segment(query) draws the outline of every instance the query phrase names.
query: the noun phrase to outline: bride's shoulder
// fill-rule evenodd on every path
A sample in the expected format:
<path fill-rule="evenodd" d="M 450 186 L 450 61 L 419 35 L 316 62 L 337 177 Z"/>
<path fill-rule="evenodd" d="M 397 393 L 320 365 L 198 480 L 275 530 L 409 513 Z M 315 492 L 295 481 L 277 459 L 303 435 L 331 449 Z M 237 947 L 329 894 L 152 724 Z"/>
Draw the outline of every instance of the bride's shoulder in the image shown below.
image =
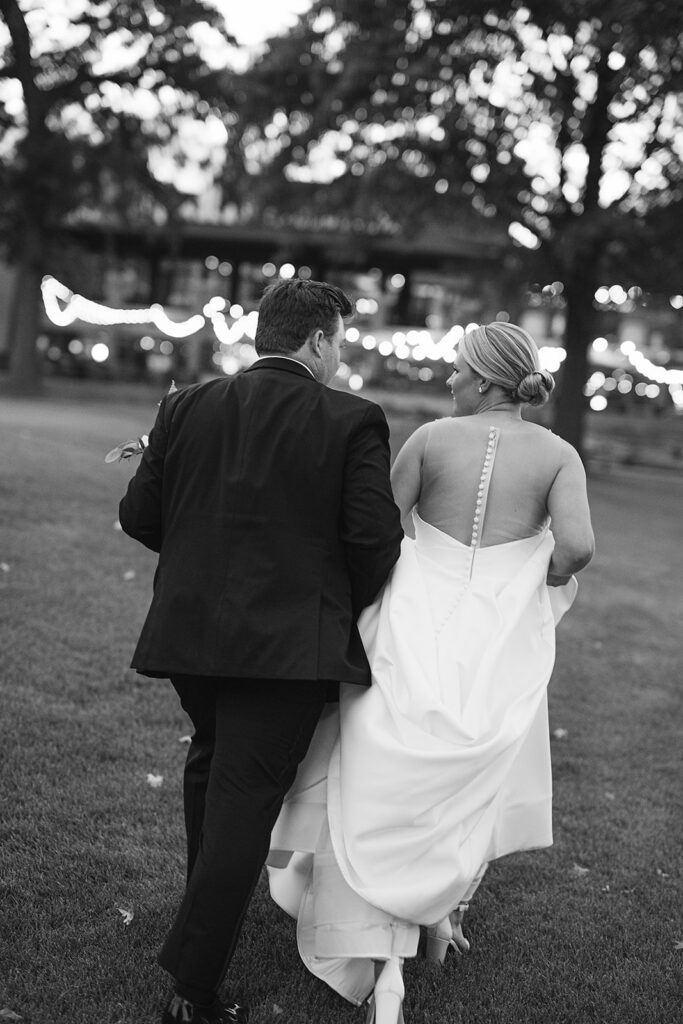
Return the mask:
<path fill-rule="evenodd" d="M 428 422 L 418 429 L 421 433 L 421 438 L 425 444 L 444 439 L 451 445 L 456 437 L 464 433 L 463 420 L 466 418 L 458 418 L 451 416 L 443 416 Z"/>
<path fill-rule="evenodd" d="M 453 421 L 448 418 L 439 418 L 422 424 L 409 435 L 402 446 L 400 454 L 402 458 L 409 456 L 417 457 L 420 461 L 425 457 L 427 450 L 439 436 L 443 434 L 443 430 L 448 430 L 447 424 Z"/>
<path fill-rule="evenodd" d="M 447 433 L 453 434 L 463 429 L 463 424 L 468 420 L 472 419 L 472 417 L 456 417 L 447 415 L 435 419 L 423 425 L 423 429 L 428 433 L 433 434 L 440 433 L 444 434 Z"/>
<path fill-rule="evenodd" d="M 573 446 L 559 435 L 553 432 L 551 429 L 540 424 L 528 423 L 528 427 L 532 428 L 535 434 L 540 440 L 545 442 L 547 446 L 553 448 L 559 453 L 568 454 L 576 451 Z"/>
<path fill-rule="evenodd" d="M 426 422 L 417 427 L 410 436 L 410 439 L 419 439 L 425 444 L 427 439 L 435 434 L 449 429 L 449 425 L 454 422 L 453 417 L 441 417 Z"/>
<path fill-rule="evenodd" d="M 542 425 L 529 423 L 529 427 L 536 443 L 545 450 L 559 469 L 564 465 L 571 464 L 577 461 L 581 461 L 577 451 L 569 442 Z"/>
<path fill-rule="evenodd" d="M 486 435 L 487 430 L 475 416 L 444 416 L 426 423 L 420 428 L 424 441 L 431 444 L 440 442 L 449 446 L 457 446 L 462 443 L 467 443 L 469 439 L 476 438 L 481 434 Z"/>

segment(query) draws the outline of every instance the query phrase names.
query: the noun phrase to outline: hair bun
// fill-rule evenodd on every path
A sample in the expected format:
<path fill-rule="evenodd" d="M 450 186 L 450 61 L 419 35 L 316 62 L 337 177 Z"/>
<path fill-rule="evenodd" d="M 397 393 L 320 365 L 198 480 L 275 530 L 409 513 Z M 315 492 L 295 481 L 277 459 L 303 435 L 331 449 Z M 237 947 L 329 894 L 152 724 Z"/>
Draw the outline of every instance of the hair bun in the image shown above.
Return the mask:
<path fill-rule="evenodd" d="M 535 406 L 540 406 L 547 402 L 555 386 L 555 381 L 551 374 L 543 370 L 536 370 L 524 376 L 517 387 L 516 396 L 519 401 Z"/>

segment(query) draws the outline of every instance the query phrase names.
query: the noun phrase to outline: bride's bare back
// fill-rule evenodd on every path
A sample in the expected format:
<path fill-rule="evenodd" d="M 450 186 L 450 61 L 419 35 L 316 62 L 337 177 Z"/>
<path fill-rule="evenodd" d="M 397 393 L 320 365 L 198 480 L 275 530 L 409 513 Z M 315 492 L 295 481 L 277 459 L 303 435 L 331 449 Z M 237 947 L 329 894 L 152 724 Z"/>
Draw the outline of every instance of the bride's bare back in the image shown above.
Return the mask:
<path fill-rule="evenodd" d="M 470 544 L 473 518 L 490 428 L 498 427 L 498 442 L 480 543 L 483 548 L 528 537 L 543 530 L 550 516 L 556 543 L 553 572 L 574 572 L 592 541 L 584 472 L 579 457 L 572 447 L 546 429 L 518 418 L 478 414 L 439 420 L 419 428 L 406 443 L 396 460 L 392 474 L 395 497 L 404 517 L 415 507 L 423 520 L 464 544 Z"/>
<path fill-rule="evenodd" d="M 547 497 L 559 465 L 556 437 L 536 425 L 519 421 L 505 424 L 499 431 L 494 472 L 491 477 L 486 514 L 481 539 L 481 546 L 489 546 L 527 537 L 541 531 L 547 522 Z M 470 542 L 473 511 L 490 428 L 496 425 L 495 418 L 474 416 L 436 421 L 429 426 L 422 461 L 421 487 L 417 510 L 422 519 L 463 543 Z"/>

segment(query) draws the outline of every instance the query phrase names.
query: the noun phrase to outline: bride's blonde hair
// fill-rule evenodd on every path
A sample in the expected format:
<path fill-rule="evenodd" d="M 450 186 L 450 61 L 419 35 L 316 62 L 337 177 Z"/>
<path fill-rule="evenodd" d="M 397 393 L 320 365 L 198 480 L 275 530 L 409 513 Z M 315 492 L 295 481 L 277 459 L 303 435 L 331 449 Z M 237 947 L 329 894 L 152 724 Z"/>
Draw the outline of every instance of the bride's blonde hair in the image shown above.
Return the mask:
<path fill-rule="evenodd" d="M 538 406 L 546 403 L 555 385 L 554 379 L 550 373 L 541 369 L 538 349 L 532 338 L 522 327 L 506 322 L 495 322 L 470 329 L 458 343 L 464 359 L 474 371 L 492 384 L 504 389 L 518 402 Z"/>

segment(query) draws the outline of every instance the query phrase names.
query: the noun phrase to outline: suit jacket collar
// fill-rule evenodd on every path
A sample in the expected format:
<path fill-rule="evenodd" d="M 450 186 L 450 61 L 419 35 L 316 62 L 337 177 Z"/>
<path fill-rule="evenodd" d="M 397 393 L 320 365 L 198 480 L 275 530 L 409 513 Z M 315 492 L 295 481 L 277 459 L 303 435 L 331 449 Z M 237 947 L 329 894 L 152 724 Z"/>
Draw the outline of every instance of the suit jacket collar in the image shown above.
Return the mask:
<path fill-rule="evenodd" d="M 274 369 L 292 373 L 317 383 L 314 377 L 305 366 L 288 358 L 274 355 L 273 356 L 261 357 L 250 366 L 246 368 L 243 372 L 250 372 L 261 369 Z"/>

